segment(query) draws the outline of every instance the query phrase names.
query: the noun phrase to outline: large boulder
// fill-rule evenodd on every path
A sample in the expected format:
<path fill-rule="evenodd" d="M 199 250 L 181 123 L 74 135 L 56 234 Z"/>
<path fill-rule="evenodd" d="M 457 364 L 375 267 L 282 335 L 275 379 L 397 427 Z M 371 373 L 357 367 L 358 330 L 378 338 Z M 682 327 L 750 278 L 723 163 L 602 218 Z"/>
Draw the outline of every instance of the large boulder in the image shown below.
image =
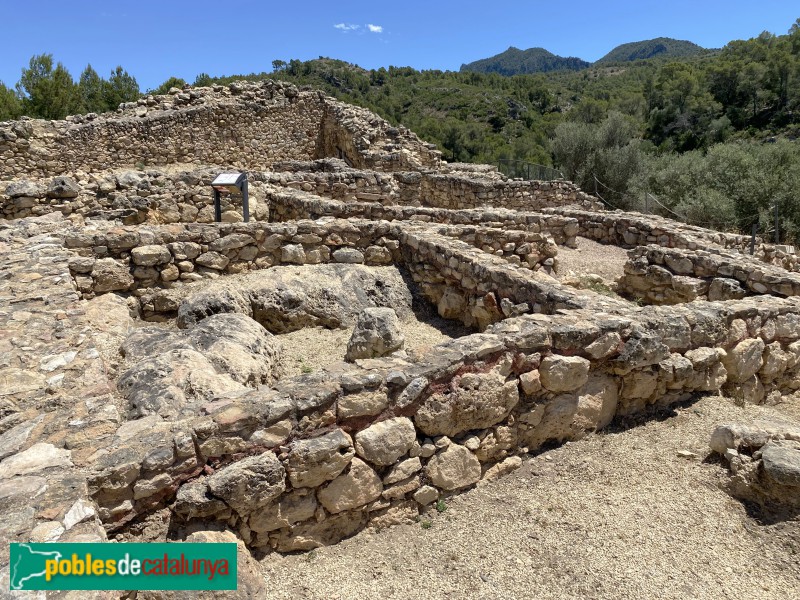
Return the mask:
<path fill-rule="evenodd" d="M 156 414 L 168 418 L 177 417 L 194 402 L 200 401 L 207 402 L 227 392 L 243 392 L 246 388 L 225 374 L 218 373 L 210 361 L 197 350 L 179 348 L 171 350 L 140 362 L 122 374 L 117 385 L 119 391 L 129 402 L 129 418 L 136 418 L 150 414 Z"/>
<path fill-rule="evenodd" d="M 38 198 L 44 196 L 44 191 L 41 185 L 35 182 L 27 180 L 20 180 L 11 183 L 6 187 L 5 192 L 6 195 L 12 198 L 23 197 L 29 197 Z"/>
<path fill-rule="evenodd" d="M 405 339 L 400 329 L 397 315 L 392 308 L 385 307 L 365 308 L 359 315 L 354 330 L 348 343 L 345 359 L 351 362 L 358 359 L 365 359 L 381 357 L 397 350 L 402 349 Z"/>
<path fill-rule="evenodd" d="M 253 387 L 274 382 L 282 372 L 280 360 L 281 346 L 278 340 L 252 319 L 242 314 L 219 314 L 208 317 L 189 330 L 174 332 L 153 326 L 136 329 L 123 342 L 121 350 L 129 366 L 122 374 L 117 386 L 130 403 L 133 417 L 154 413 L 167 417 L 176 416 L 186 405 L 196 401 L 208 401 L 220 394 L 245 390 L 245 386 Z"/>
<path fill-rule="evenodd" d="M 74 198 L 78 196 L 82 189 L 78 183 L 73 179 L 68 177 L 61 176 L 53 178 L 47 188 L 46 195 L 51 198 L 64 199 Z"/>
<path fill-rule="evenodd" d="M 367 307 L 392 307 L 400 319 L 411 316 L 412 296 L 401 273 L 394 267 L 370 267 L 348 264 L 321 264 L 298 267 L 283 266 L 270 268 L 267 276 L 262 272 L 228 276 L 225 281 L 213 282 L 201 290 L 185 297 L 178 309 L 178 327 L 187 327 L 214 313 L 225 312 L 238 312 L 251 316 L 272 333 L 285 333 L 308 327 L 322 326 L 330 328 L 348 327 L 355 324 L 357 317 Z"/>

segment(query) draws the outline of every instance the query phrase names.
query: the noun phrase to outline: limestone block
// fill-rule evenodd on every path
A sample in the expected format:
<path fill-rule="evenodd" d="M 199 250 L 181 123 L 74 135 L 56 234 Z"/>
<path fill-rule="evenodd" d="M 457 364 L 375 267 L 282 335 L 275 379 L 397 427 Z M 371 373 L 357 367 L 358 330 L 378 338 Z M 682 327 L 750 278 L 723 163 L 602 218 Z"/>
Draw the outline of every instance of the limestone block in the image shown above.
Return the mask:
<path fill-rule="evenodd" d="M 565 392 L 575 390 L 583 386 L 588 379 L 590 363 L 587 359 L 575 356 L 570 357 L 557 355 L 550 355 L 543 359 L 539 368 L 542 384 L 547 390 L 555 392 Z"/>
<path fill-rule="evenodd" d="M 355 453 L 350 436 L 340 429 L 338 429 L 319 437 L 306 440 L 299 440 L 292 443 L 286 462 L 286 468 L 292 486 L 296 488 L 303 487 L 317 487 L 325 482 L 336 478 L 349 464 Z"/>
<path fill-rule="evenodd" d="M 347 346 L 345 360 L 352 362 L 359 359 L 377 358 L 403 348 L 405 337 L 401 331 L 397 315 L 392 308 L 384 307 L 371 307 L 365 309 L 359 314 L 352 334 Z"/>
<path fill-rule="evenodd" d="M 318 499 L 328 512 L 334 514 L 362 506 L 378 498 L 383 490 L 383 486 L 380 478 L 371 467 L 358 458 L 353 458 L 348 471 L 335 479 L 317 493 Z"/>
<path fill-rule="evenodd" d="M 433 394 L 422 402 L 414 418 L 417 427 L 427 435 L 443 435 L 454 436 L 472 429 L 480 429 L 492 426 L 506 418 L 519 401 L 518 383 L 516 379 L 507 380 L 511 369 L 511 358 L 507 356 L 486 373 L 468 372 L 455 377 L 445 391 Z"/>
<path fill-rule="evenodd" d="M 207 481 L 209 491 L 213 495 L 223 500 L 241 515 L 246 515 L 268 505 L 285 490 L 285 469 L 273 452 L 268 451 L 259 455 L 247 457 L 224 468 L 214 473 Z"/>
<path fill-rule="evenodd" d="M 356 452 L 366 461 L 381 466 L 391 465 L 400 457 L 407 453 L 416 439 L 416 430 L 411 420 L 406 417 L 395 417 L 372 425 L 356 434 L 355 439 Z"/>
<path fill-rule="evenodd" d="M 432 457 L 426 466 L 425 473 L 433 485 L 446 491 L 451 491 L 467 487 L 479 481 L 481 474 L 481 468 L 480 463 L 473 453 L 463 446 L 456 444 L 450 444 L 445 450 Z"/>
<path fill-rule="evenodd" d="M 763 354 L 765 349 L 765 345 L 763 339 L 746 339 L 738 344 L 727 353 L 726 356 L 722 357 L 722 361 L 728 373 L 729 379 L 734 382 L 743 382 L 747 380 L 757 373 L 762 366 L 763 362 Z"/>

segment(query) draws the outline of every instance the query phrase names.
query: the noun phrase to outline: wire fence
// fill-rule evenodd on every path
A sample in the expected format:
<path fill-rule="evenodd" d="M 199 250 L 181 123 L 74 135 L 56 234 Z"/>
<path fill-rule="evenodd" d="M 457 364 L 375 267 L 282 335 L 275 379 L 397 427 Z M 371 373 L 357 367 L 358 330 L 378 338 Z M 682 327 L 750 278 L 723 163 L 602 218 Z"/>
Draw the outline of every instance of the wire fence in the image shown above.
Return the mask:
<path fill-rule="evenodd" d="M 749 229 L 754 224 L 758 230 L 759 223 L 763 221 L 761 213 L 757 212 L 749 215 L 736 217 L 737 224 L 722 220 L 707 221 L 694 218 L 690 215 L 678 211 L 666 205 L 657 197 L 649 191 L 645 191 L 640 195 L 636 195 L 626 192 L 619 192 L 598 179 L 596 175 L 592 173 L 594 184 L 593 194 L 612 210 L 625 210 L 658 215 L 677 220 L 687 225 L 725 231 L 738 230 L 741 224 L 747 224 Z M 774 227 L 767 226 L 762 233 L 768 235 L 774 233 Z M 736 233 L 750 234 L 751 232 L 740 232 Z M 614 203 L 608 198 L 614 198 Z"/>
<path fill-rule="evenodd" d="M 527 180 L 533 180 L 548 181 L 564 179 L 563 173 L 556 169 L 547 166 L 520 160 L 508 159 L 500 159 L 498 162 L 498 170 L 502 173 L 511 178 L 519 178 Z"/>

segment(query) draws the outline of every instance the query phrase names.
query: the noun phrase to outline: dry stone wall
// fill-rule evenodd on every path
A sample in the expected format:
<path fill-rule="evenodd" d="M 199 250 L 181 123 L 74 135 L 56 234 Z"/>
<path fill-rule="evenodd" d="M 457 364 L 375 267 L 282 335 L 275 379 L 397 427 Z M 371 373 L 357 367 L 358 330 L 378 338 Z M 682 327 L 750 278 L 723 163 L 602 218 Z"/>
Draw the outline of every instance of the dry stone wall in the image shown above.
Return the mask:
<path fill-rule="evenodd" d="M 510 180 L 496 172 L 453 170 L 445 173 L 438 171 L 400 171 L 389 174 L 351 169 L 340 161 L 328 159 L 304 163 L 281 163 L 275 166 L 273 173 L 261 175 L 265 180 L 272 184 L 310 192 L 320 196 L 347 201 L 371 201 L 408 206 L 421 206 L 454 210 L 487 207 L 529 211 L 536 211 L 547 207 L 574 206 L 589 210 L 599 210 L 603 207 L 593 198 L 568 181 L 532 181 Z"/>
<path fill-rule="evenodd" d="M 663 406 L 727 386 L 759 396 L 777 389 L 797 389 L 800 352 L 800 321 L 797 300 L 756 298 L 727 304 L 699 303 L 677 309 L 645 308 L 623 316 L 591 310 L 577 310 L 554 316 L 529 315 L 508 319 L 480 333 L 440 345 L 417 364 L 394 358 L 366 360 L 283 382 L 271 388 L 213 402 L 193 421 L 167 424 L 146 418 L 148 434 L 142 439 L 120 433 L 89 479 L 89 489 L 109 530 L 123 526 L 130 518 L 172 501 L 175 515 L 184 522 L 218 520 L 235 529 L 252 548 L 282 551 L 305 550 L 335 542 L 370 524 L 383 526 L 411 518 L 435 500 L 517 468 L 516 452 L 532 450 L 547 442 L 576 439 L 611 422 L 615 416 L 635 414 L 650 406 Z"/>
<path fill-rule="evenodd" d="M 469 179 L 462 175 L 409 172 L 386 173 L 351 169 L 335 158 L 309 162 L 280 163 L 275 168 L 289 171 L 250 171 L 248 175 L 251 203 L 251 219 L 268 220 L 267 188 L 277 195 L 283 187 L 313 194 L 317 196 L 358 205 L 363 202 L 392 206 L 428 208 L 428 214 L 446 218 L 448 205 L 458 206 L 461 210 L 484 208 L 534 211 L 544 207 L 576 203 L 574 186 L 567 182 L 513 182 L 490 179 Z M 206 166 L 198 168 L 181 170 L 150 169 L 109 171 L 89 174 L 80 173 L 52 178 L 34 178 L 14 181 L 5 187 L 5 194 L 0 194 L 0 208 L 4 217 L 10 219 L 47 214 L 53 211 L 84 216 L 120 219 L 127 224 L 143 223 L 210 222 L 214 219 L 210 183 L 218 173 L 234 166 Z M 238 199 L 224 209 L 223 221 L 242 220 Z M 287 219 L 290 211 L 284 210 L 271 219 Z M 451 200 L 447 203 L 436 199 L 449 193 Z M 348 215 L 359 209 L 350 207 Z"/>
<path fill-rule="evenodd" d="M 217 164 L 223 155 L 226 164 L 241 169 L 263 169 L 276 162 L 288 160 L 310 160 L 331 156 L 345 159 L 356 167 L 390 171 L 437 167 L 440 161 L 438 152 L 405 129 L 394 128 L 369 111 L 338 102 L 317 91 L 302 91 L 290 84 L 274 81 L 257 84 L 239 82 L 223 87 L 175 90 L 168 96 L 150 96 L 124 106 L 115 114 L 78 116 L 62 121 L 22 120 L 0 124 L 0 181 L 19 177 L 49 177 L 77 171 L 96 172 L 111 168 L 192 163 Z"/>
<path fill-rule="evenodd" d="M 659 246 L 644 246 L 630 250 L 630 259 L 625 266 L 625 274 L 619 283 L 620 289 L 630 296 L 638 298 L 652 304 L 677 304 L 697 299 L 720 300 L 737 299 L 756 294 L 766 294 L 780 296 L 800 296 L 800 275 L 762 262 L 750 257 L 711 248 L 707 250 L 685 250 L 664 248 Z"/>
<path fill-rule="evenodd" d="M 67 216 L 74 215 L 106 220 L 118 220 L 127 225 L 144 223 L 161 224 L 165 223 L 192 222 L 209 223 L 215 221 L 211 182 L 225 167 L 204 167 L 196 169 L 173 172 L 158 169 L 114 171 L 82 175 L 74 177 L 61 176 L 52 178 L 22 180 L 9 184 L 0 200 L 3 216 L 9 220 L 58 212 Z M 266 201 L 266 186 L 262 181 L 249 181 L 249 207 L 251 220 L 266 221 L 269 216 L 269 207 Z M 241 198 L 223 194 L 221 200 L 222 222 L 238 222 L 243 220 Z"/>
<path fill-rule="evenodd" d="M 454 210 L 398 205 L 385 205 L 379 202 L 348 202 L 320 197 L 303 191 L 288 191 L 277 189 L 267 190 L 266 194 L 270 207 L 270 218 L 275 221 L 287 221 L 301 219 L 317 219 L 327 217 L 376 219 L 394 221 L 410 221 L 422 223 L 437 223 L 457 225 L 481 225 L 498 229 L 517 230 L 551 236 L 557 244 L 575 247 L 578 228 L 577 220 L 569 217 L 531 212 L 522 212 L 499 208 L 487 208 Z"/>
<path fill-rule="evenodd" d="M 582 307 L 582 299 L 549 278 L 538 281 L 528 278 L 529 268 L 550 268 L 545 262 L 558 252 L 554 240 L 530 232 L 456 226 L 431 227 L 382 221 L 329 220 L 283 223 L 246 223 L 223 225 L 179 225 L 156 227 L 127 227 L 69 233 L 64 244 L 75 254 L 67 261 L 77 289 L 87 298 L 109 292 L 132 293 L 139 298 L 144 317 L 174 314 L 184 293 L 172 288 L 200 280 L 283 265 L 338 263 L 377 265 L 398 264 L 406 266 L 442 315 L 481 329 L 509 315 L 530 312 L 554 312 L 558 307 Z M 150 288 L 164 288 L 164 292 L 153 292 Z M 499 286 L 503 294 L 492 291 Z"/>

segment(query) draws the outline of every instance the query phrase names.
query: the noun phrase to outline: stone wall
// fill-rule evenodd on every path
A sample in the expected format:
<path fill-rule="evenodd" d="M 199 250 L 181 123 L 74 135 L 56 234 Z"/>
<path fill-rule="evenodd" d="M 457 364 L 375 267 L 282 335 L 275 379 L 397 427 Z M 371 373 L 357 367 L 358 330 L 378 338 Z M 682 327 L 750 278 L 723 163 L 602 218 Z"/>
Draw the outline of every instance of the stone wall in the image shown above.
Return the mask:
<path fill-rule="evenodd" d="M 60 212 L 66 216 L 74 215 L 106 220 L 118 220 L 127 225 L 144 223 L 159 224 L 185 222 L 209 223 L 214 221 L 214 209 L 211 182 L 224 167 L 206 167 L 196 169 L 173 172 L 158 169 L 109 171 L 100 173 L 17 181 L 7 186 L 4 195 L 0 195 L 0 214 L 9 220 Z M 266 184 L 256 179 L 249 181 L 249 207 L 251 220 L 267 220 L 269 208 L 266 199 Z M 223 222 L 243 221 L 241 198 L 223 194 L 221 200 Z"/>
<path fill-rule="evenodd" d="M 262 174 L 263 179 L 272 184 L 310 192 L 319 196 L 347 201 L 378 201 L 385 204 L 453 209 L 467 209 L 483 207 L 504 208 L 523 211 L 535 211 L 547 207 L 574 206 L 589 210 L 601 210 L 602 206 L 592 197 L 580 190 L 575 184 L 565 181 L 523 181 L 506 179 L 496 172 L 454 170 L 450 172 L 400 171 L 388 174 L 353 169 L 336 160 L 321 160 L 306 163 L 288 162 L 275 165 L 273 174 Z"/>
<path fill-rule="evenodd" d="M 411 519 L 436 500 L 517 468 L 522 462 L 514 455 L 534 450 L 549 441 L 573 440 L 609 424 L 615 416 L 635 414 L 653 406 L 666 406 L 700 393 L 728 389 L 757 398 L 773 390 L 797 389 L 800 352 L 800 304 L 794 299 L 755 298 L 726 304 L 702 303 L 670 308 L 649 307 L 621 316 L 586 309 L 553 316 L 529 315 L 508 319 L 480 333 L 439 345 L 416 364 L 396 358 L 364 360 L 293 379 L 234 398 L 221 399 L 206 406 L 203 414 L 184 422 L 166 423 L 149 417 L 123 425 L 111 446 L 93 465 L 88 489 L 107 528 L 112 530 L 168 501 L 179 521 L 219 521 L 234 529 L 251 548 L 284 552 L 310 549 L 336 542 L 369 524 L 381 527 Z"/>
<path fill-rule="evenodd" d="M 394 128 L 369 111 L 338 102 L 317 91 L 300 91 L 293 85 L 274 80 L 256 84 L 239 82 L 223 87 L 176 90 L 169 96 L 149 96 L 125 105 L 113 114 L 76 116 L 63 121 L 23 120 L 0 124 L 0 181 L 22 176 L 50 177 L 78 171 L 94 172 L 137 165 L 216 164 L 223 155 L 226 164 L 239 169 L 263 169 L 280 160 L 310 160 L 332 156 L 344 159 L 357 168 L 404 170 L 437 167 L 440 154 L 406 129 Z"/>
<path fill-rule="evenodd" d="M 105 252 L 106 259 L 153 245 L 172 254 L 181 235 L 201 235 L 222 248 L 264 228 L 285 228 L 280 247 L 318 244 L 314 227 L 332 238 L 334 222 L 196 225 L 79 230 L 55 214 L 35 225 L 28 218 L 0 231 L 4 273 L 9 281 L 10 311 L 0 312 L 0 325 L 11 332 L 24 328 L 42 342 L 24 349 L 8 344 L 14 366 L 3 370 L 6 394 L 27 412 L 5 439 L 20 456 L 0 462 L 10 485 L 45 472 L 55 491 L 8 508 L 30 536 L 89 535 L 102 539 L 90 522 L 97 515 L 107 530 L 116 531 L 166 505 L 176 527 L 215 521 L 236 531 L 252 549 L 292 551 L 333 543 L 369 524 L 380 527 L 414 518 L 437 500 L 512 470 L 522 464 L 518 455 L 603 428 L 614 419 L 721 390 L 752 401 L 800 388 L 800 299 L 759 296 L 724 302 L 698 301 L 679 306 L 637 306 L 585 292 L 579 293 L 446 234 L 451 226 L 399 223 L 341 223 L 366 243 L 381 233 L 388 242 L 393 231 L 400 259 L 432 300 L 439 289 L 439 307 L 449 309 L 464 299 L 463 310 L 487 330 L 440 344 L 416 360 L 398 356 L 334 364 L 320 372 L 214 397 L 210 402 L 194 404 L 172 422 L 154 414 L 125 422 L 115 391 L 115 377 L 98 352 L 124 333 L 130 305 L 113 293 L 79 304 L 67 266 Z M 79 510 L 83 524 L 63 515 Z M 53 413 L 36 413 L 45 400 Z M 65 334 L 77 345 L 63 348 Z M 152 287 L 155 294 L 175 291 Z"/>
<path fill-rule="evenodd" d="M 350 169 L 339 159 L 323 159 L 309 162 L 286 162 L 275 165 L 273 171 L 249 171 L 248 176 L 251 195 L 251 217 L 257 220 L 267 220 L 267 205 L 256 211 L 259 200 L 265 200 L 265 188 L 289 188 L 345 202 L 378 202 L 384 205 L 398 205 L 417 207 L 470 209 L 484 207 L 530 211 L 578 203 L 576 196 L 583 194 L 569 182 L 526 182 L 467 177 L 456 174 L 441 175 L 406 171 L 391 173 Z M 151 169 L 106 171 L 91 174 L 79 173 L 53 178 L 31 178 L 10 183 L 0 195 L 0 214 L 8 219 L 42 215 L 56 210 L 63 213 L 123 219 L 127 223 L 211 222 L 213 218 L 210 182 L 220 172 L 231 167 L 209 166 L 180 170 Z M 236 210 L 225 219 L 237 220 Z"/>
<path fill-rule="evenodd" d="M 666 247 L 693 250 L 703 249 L 710 245 L 734 251 L 749 257 L 751 240 L 750 236 L 721 232 L 690 225 L 654 215 L 618 211 L 608 212 L 598 212 L 575 209 L 567 207 L 542 208 L 542 212 L 575 218 L 579 227 L 579 236 L 595 240 L 601 243 L 627 247 L 643 246 L 655 244 Z M 768 244 L 757 236 L 753 256 L 761 262 L 777 266 L 790 271 L 798 271 L 798 258 L 791 246 Z"/>
<path fill-rule="evenodd" d="M 173 315 L 184 293 L 180 286 L 204 279 L 284 265 L 318 264 L 332 262 L 374 265 L 399 264 L 408 268 L 429 299 L 438 306 L 441 315 L 481 329 L 509 315 L 530 312 L 554 312 L 558 307 L 582 307 L 582 301 L 569 289 L 549 280 L 530 280 L 530 269 L 551 268 L 557 249 L 553 240 L 537 233 L 457 226 L 429 227 L 383 221 L 321 220 L 283 223 L 244 223 L 224 225 L 177 225 L 157 227 L 127 227 L 69 233 L 64 243 L 75 255 L 67 262 L 78 289 L 86 298 L 109 292 L 132 293 L 139 298 L 145 318 Z M 502 293 L 495 295 L 492 290 L 501 282 Z"/>
<path fill-rule="evenodd" d="M 473 176 L 454 173 L 441 174 L 409 173 L 406 177 L 400 179 L 401 203 L 408 204 L 417 199 L 424 206 L 454 209 L 475 208 L 487 206 L 525 211 L 536 211 L 543 208 L 563 206 L 577 206 L 587 210 L 602 210 L 602 205 L 593 197 L 580 190 L 574 183 L 566 181 L 545 181 L 497 180 L 477 178 Z"/>
<path fill-rule="evenodd" d="M 320 197 L 304 191 L 286 191 L 278 188 L 265 191 L 270 207 L 270 219 L 276 221 L 286 221 L 300 219 L 316 219 L 326 217 L 375 219 L 394 221 L 428 222 L 458 225 L 481 225 L 498 229 L 513 229 L 551 236 L 557 244 L 575 247 L 578 224 L 576 219 L 550 214 L 523 212 L 500 208 L 481 208 L 456 210 L 386 204 L 378 202 L 361 202 L 334 200 Z"/>
<path fill-rule="evenodd" d="M 766 294 L 780 296 L 800 296 L 800 275 L 796 274 L 749 257 L 719 249 L 693 250 L 670 249 L 658 246 L 643 246 L 629 251 L 630 259 L 625 266 L 625 274 L 619 283 L 620 289 L 627 295 L 641 299 L 650 304 L 677 304 L 697 299 L 720 300 L 737 299 L 756 294 Z"/>

